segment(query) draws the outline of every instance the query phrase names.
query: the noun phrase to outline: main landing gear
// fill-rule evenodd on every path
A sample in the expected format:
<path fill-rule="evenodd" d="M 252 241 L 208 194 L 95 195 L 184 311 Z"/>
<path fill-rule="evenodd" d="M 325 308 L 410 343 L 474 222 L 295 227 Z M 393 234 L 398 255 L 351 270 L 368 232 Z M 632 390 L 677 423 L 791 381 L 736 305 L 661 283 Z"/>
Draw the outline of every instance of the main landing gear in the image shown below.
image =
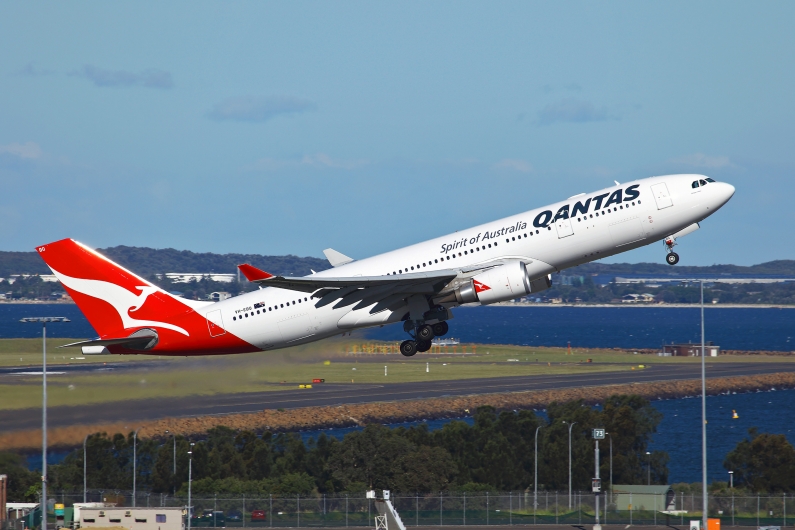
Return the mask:
<path fill-rule="evenodd" d="M 422 324 L 414 328 L 413 339 L 403 341 L 400 346 L 400 353 L 409 358 L 419 352 L 426 352 L 432 347 L 432 339 L 436 336 L 444 336 L 449 330 L 448 322 L 442 321 L 432 325 Z M 411 329 L 412 325 L 411 321 L 406 321 L 403 328 L 411 334 Z"/>
<path fill-rule="evenodd" d="M 676 244 L 676 240 L 672 237 L 667 237 L 664 241 L 664 246 L 665 244 L 667 254 L 666 257 L 666 262 L 670 265 L 676 265 L 679 261 L 679 255 L 673 251 L 673 248 Z"/>

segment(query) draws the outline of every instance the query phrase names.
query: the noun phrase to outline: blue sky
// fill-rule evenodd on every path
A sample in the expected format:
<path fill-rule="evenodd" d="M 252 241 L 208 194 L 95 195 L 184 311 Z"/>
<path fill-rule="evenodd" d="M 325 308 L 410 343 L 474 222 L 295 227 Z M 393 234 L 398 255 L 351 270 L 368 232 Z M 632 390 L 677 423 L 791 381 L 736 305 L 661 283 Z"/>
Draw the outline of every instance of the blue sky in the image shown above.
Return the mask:
<path fill-rule="evenodd" d="M 319 256 L 329 246 L 358 259 L 629 179 L 676 172 L 699 172 L 736 185 L 735 199 L 678 246 L 683 264 L 752 263 L 795 258 L 795 214 L 793 210 L 795 155 L 795 2 L 722 2 L 424 2 L 376 3 L 366 2 L 4 3 L 0 8 L 0 219 L 0 250 L 31 250 L 39 244 L 70 236 L 96 247 L 127 245 L 207 251 Z M 657 244 L 615 257 L 612 261 L 664 261 L 662 246 Z"/>

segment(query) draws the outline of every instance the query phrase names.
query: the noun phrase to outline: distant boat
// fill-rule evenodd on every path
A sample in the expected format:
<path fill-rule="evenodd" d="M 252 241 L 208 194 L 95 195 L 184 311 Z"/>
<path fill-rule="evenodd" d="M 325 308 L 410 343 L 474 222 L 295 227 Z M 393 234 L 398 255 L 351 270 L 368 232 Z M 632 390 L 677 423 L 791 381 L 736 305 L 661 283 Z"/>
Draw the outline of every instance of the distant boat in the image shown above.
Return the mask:
<path fill-rule="evenodd" d="M 736 410 L 732 410 L 733 415 L 732 418 L 733 419 L 739 419 L 739 416 Z"/>
<path fill-rule="evenodd" d="M 438 337 L 432 340 L 432 346 L 452 346 L 460 344 L 460 339 L 454 338 L 440 338 Z"/>

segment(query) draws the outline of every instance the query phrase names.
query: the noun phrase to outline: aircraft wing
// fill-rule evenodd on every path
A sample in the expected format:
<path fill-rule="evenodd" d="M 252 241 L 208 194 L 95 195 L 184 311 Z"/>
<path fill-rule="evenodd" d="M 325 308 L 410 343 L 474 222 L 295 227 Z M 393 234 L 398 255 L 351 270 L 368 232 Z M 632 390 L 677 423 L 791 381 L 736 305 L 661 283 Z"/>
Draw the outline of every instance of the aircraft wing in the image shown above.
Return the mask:
<path fill-rule="evenodd" d="M 247 279 L 264 287 L 268 286 L 308 293 L 314 293 L 312 297 L 320 299 L 315 306 L 320 307 L 336 301 L 334 308 L 357 304 L 353 309 L 360 309 L 376 303 L 371 312 L 375 313 L 393 305 L 402 304 L 403 299 L 416 294 L 432 295 L 439 292 L 458 275 L 458 271 L 452 270 L 433 271 L 380 276 L 324 277 L 311 276 L 305 277 L 286 277 L 273 275 L 248 264 L 243 264 L 238 267 Z"/>

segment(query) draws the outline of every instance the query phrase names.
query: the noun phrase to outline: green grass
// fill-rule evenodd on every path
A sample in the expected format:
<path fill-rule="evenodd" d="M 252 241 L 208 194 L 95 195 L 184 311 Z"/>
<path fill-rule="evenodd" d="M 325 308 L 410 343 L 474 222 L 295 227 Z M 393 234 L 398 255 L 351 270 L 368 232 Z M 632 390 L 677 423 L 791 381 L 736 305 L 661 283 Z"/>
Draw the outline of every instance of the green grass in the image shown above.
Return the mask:
<path fill-rule="evenodd" d="M 77 349 L 54 350 L 55 345 L 69 343 L 68 339 L 48 340 L 48 370 L 58 371 L 58 364 L 134 361 L 151 361 L 142 368 L 113 372 L 54 375 L 48 378 L 50 406 L 116 402 L 152 398 L 164 398 L 292 389 L 315 378 L 323 378 L 328 383 L 356 384 L 437 381 L 491 377 L 594 373 L 629 370 L 644 365 L 699 362 L 698 358 L 667 358 L 608 350 L 573 350 L 570 356 L 564 348 L 541 348 L 492 345 L 476 345 L 476 354 L 440 355 L 419 354 L 409 360 L 398 354 L 346 353 L 361 348 L 363 344 L 388 344 L 362 341 L 334 339 L 273 352 L 209 357 L 164 357 L 137 355 L 87 356 L 83 359 L 71 359 L 80 355 Z M 0 410 L 40 407 L 40 376 L 3 376 L 0 380 Z M 40 367 L 41 362 L 40 339 L 0 339 L 0 365 Z M 710 363 L 733 361 L 761 362 L 791 360 L 785 357 L 736 356 L 731 357 L 707 358 Z M 384 376 L 384 365 L 388 366 L 388 375 Z M 472 344 L 465 351 L 473 352 Z M 426 362 L 431 368 L 426 374 Z"/>

